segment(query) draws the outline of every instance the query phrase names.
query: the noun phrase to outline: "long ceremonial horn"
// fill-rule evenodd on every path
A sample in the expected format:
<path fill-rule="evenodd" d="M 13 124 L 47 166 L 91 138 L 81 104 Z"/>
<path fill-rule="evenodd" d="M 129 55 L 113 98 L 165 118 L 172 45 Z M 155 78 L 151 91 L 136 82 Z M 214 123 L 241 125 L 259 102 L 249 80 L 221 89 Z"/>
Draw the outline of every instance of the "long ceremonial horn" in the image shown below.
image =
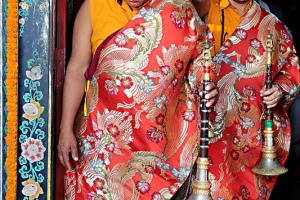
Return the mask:
<path fill-rule="evenodd" d="M 266 110 L 264 136 L 265 140 L 264 145 L 262 149 L 262 157 L 258 164 L 251 170 L 255 173 L 255 174 L 269 176 L 274 176 L 283 174 L 287 172 L 288 170 L 278 161 L 277 156 L 277 149 L 274 144 L 273 117 L 273 113 L 272 109 L 267 107 Z M 267 66 L 266 73 L 266 89 L 270 89 L 272 86 L 272 61 L 273 45 L 272 34 L 269 32 L 267 36 L 266 44 L 267 50 L 267 63 L 266 68 Z"/>
<path fill-rule="evenodd" d="M 208 44 L 206 42 L 203 52 L 204 66 L 203 85 L 203 98 L 198 97 L 199 106 L 201 102 L 201 109 L 198 105 L 198 117 L 201 113 L 201 125 L 200 127 L 198 123 L 198 128 L 201 127 L 201 129 L 199 153 L 197 159 L 197 169 L 196 176 L 192 184 L 192 194 L 190 200 L 212 200 L 210 188 L 212 188 L 208 178 L 208 170 L 209 166 L 208 153 L 208 146 L 209 140 L 208 136 L 209 116 L 209 108 L 207 108 L 206 104 L 208 100 L 204 98 L 204 96 L 209 92 L 204 88 L 210 83 L 210 77 L 211 55 L 210 49 Z"/>

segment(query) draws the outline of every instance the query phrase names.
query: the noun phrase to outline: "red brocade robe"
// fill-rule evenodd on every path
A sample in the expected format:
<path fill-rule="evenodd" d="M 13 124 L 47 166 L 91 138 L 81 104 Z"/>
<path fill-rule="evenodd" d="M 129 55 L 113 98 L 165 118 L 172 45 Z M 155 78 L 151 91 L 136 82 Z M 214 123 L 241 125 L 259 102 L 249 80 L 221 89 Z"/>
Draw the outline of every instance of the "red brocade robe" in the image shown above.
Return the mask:
<path fill-rule="evenodd" d="M 189 174 L 197 156 L 196 145 L 199 140 L 197 129 L 197 105 L 195 90 L 197 84 L 201 82 L 203 72 L 202 51 L 204 42 L 211 39 L 212 35 L 207 33 L 207 26 L 201 22 L 192 5 L 188 0 L 154 0 L 148 2 L 131 21 L 115 34 L 101 51 L 96 70 L 93 75 L 87 95 L 87 104 L 88 114 L 85 118 L 80 108 L 75 125 L 75 132 L 78 140 L 80 152 L 79 161 L 74 163 L 74 170 L 67 171 L 65 181 L 66 199 L 87 199 L 91 200 L 102 199 L 120 200 L 143 199 L 170 199 L 186 179 Z M 215 71 L 211 70 L 211 78 L 215 80 Z"/>
<path fill-rule="evenodd" d="M 218 81 L 218 86 L 220 93 L 219 100 L 215 107 L 214 117 L 212 117 L 211 125 L 213 130 L 210 136 L 211 142 L 209 149 L 210 166 L 209 171 L 209 178 L 212 184 L 211 188 L 213 199 L 224 200 L 257 200 L 268 199 L 277 177 L 257 176 L 251 170 L 260 159 L 263 142 L 264 119 L 263 116 L 264 108 L 260 92 L 265 84 L 265 75 L 267 59 L 266 42 L 268 29 L 273 36 L 274 52 L 272 56 L 272 81 L 283 88 L 284 97 L 273 110 L 274 116 L 274 122 L 275 144 L 278 149 L 277 156 L 281 163 L 284 163 L 287 157 L 291 138 L 289 119 L 286 111 L 294 97 L 299 91 L 300 74 L 299 71 L 299 61 L 296 55 L 290 35 L 281 22 L 280 22 L 272 15 L 262 9 L 254 2 L 248 13 L 242 19 L 240 24 L 230 37 L 223 45 L 214 58 L 216 66 Z"/>

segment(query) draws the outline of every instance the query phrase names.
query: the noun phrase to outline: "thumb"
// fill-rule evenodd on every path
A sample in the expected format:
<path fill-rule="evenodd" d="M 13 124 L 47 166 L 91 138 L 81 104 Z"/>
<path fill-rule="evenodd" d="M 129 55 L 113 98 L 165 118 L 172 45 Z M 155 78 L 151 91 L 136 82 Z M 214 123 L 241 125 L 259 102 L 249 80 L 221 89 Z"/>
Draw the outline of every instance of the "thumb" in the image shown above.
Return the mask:
<path fill-rule="evenodd" d="M 266 86 L 265 84 L 262 88 L 262 90 L 260 92 L 260 96 L 263 96 L 263 94 L 266 90 Z"/>
<path fill-rule="evenodd" d="M 78 161 L 78 153 L 77 146 L 76 145 L 72 145 L 71 147 L 71 151 L 72 157 L 74 161 Z"/>

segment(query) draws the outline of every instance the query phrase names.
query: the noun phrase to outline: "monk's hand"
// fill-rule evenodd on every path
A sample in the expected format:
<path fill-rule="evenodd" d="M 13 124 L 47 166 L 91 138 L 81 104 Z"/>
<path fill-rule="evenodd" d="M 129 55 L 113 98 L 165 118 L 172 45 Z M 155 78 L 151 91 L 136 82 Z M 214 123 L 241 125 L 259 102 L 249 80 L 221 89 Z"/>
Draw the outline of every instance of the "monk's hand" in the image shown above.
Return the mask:
<path fill-rule="evenodd" d="M 272 85 L 272 88 L 271 88 L 267 90 L 264 87 L 260 92 L 260 94 L 263 98 L 263 102 L 268 108 L 272 108 L 276 106 L 279 103 L 283 96 L 283 92 L 280 86 L 276 85 Z"/>
<path fill-rule="evenodd" d="M 78 154 L 77 143 L 73 130 L 64 130 L 62 129 L 60 133 L 58 146 L 57 147 L 58 153 L 58 157 L 60 162 L 67 170 L 71 170 L 72 169 L 71 164 L 71 159 L 74 161 L 78 161 Z"/>
<path fill-rule="evenodd" d="M 212 107 L 217 103 L 219 96 L 219 92 L 217 86 L 213 83 L 215 82 L 210 82 L 208 83 L 210 84 L 206 85 L 205 90 L 210 91 L 203 97 L 203 93 L 201 90 L 200 93 L 201 98 L 203 98 L 207 99 L 209 101 L 206 104 L 207 107 Z"/>

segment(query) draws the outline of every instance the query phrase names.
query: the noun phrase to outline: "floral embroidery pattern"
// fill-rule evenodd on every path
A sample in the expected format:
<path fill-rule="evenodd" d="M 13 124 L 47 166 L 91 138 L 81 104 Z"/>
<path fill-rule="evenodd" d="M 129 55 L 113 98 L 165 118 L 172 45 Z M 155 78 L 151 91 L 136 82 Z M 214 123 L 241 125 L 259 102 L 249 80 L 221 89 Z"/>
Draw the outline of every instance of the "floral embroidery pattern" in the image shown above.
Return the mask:
<path fill-rule="evenodd" d="M 259 40 L 255 38 L 256 39 L 251 39 L 250 42 L 250 46 L 256 49 L 259 49 L 260 48 L 262 44 L 260 40 L 259 42 Z"/>
<path fill-rule="evenodd" d="M 242 90 L 244 96 L 247 98 L 251 101 L 253 101 L 256 97 L 256 91 L 253 87 L 249 86 L 245 86 Z"/>
<path fill-rule="evenodd" d="M 152 194 L 152 200 L 162 200 L 163 199 L 162 195 L 158 192 L 156 192 Z"/>
<path fill-rule="evenodd" d="M 177 61 L 176 59 L 175 66 L 180 74 L 181 71 L 182 73 L 183 67 L 184 69 L 184 64 L 182 60 L 178 59 Z"/>
<path fill-rule="evenodd" d="M 165 109 L 165 105 L 168 101 L 167 96 L 163 94 L 162 93 L 161 97 L 156 97 L 153 99 L 154 103 L 155 104 L 157 108 L 161 109 Z"/>
<path fill-rule="evenodd" d="M 118 33 L 115 37 L 114 42 L 115 40 L 116 45 L 119 47 L 123 47 L 127 44 L 127 40 L 125 34 L 123 33 Z"/>
<path fill-rule="evenodd" d="M 239 193 L 242 197 L 242 199 L 249 199 L 250 193 L 246 186 L 244 185 L 243 185 L 241 186 L 240 187 Z"/>
<path fill-rule="evenodd" d="M 170 188 L 168 188 L 171 194 L 174 195 L 179 188 L 179 186 L 174 184 L 173 184 L 168 187 Z"/>
<path fill-rule="evenodd" d="M 147 129 L 147 136 L 152 142 L 159 143 L 161 140 L 162 142 L 163 137 L 161 136 L 163 135 L 161 130 L 159 130 L 155 127 L 151 127 L 148 131 Z"/>
<path fill-rule="evenodd" d="M 134 31 L 136 35 L 139 35 L 144 36 L 145 27 L 144 26 L 140 24 L 136 24 L 133 28 Z"/>
<path fill-rule="evenodd" d="M 175 27 L 180 29 L 184 28 L 185 23 L 185 19 L 182 13 L 178 11 L 173 11 L 171 14 L 171 19 L 175 26 Z"/>
<path fill-rule="evenodd" d="M 265 199 L 270 196 L 271 193 L 269 189 L 265 186 L 262 186 L 258 189 L 260 189 L 259 196 L 259 197 L 261 200 Z"/>
<path fill-rule="evenodd" d="M 280 44 L 279 50 L 281 54 L 285 54 L 287 51 L 288 50 L 286 45 L 282 44 Z"/>
<path fill-rule="evenodd" d="M 118 86 L 115 81 L 111 80 L 106 80 L 105 83 L 105 89 L 110 93 L 108 94 L 115 95 L 119 92 L 117 91 L 119 91 Z"/>
<path fill-rule="evenodd" d="M 44 154 L 45 150 L 46 150 L 41 141 L 41 140 L 30 138 L 28 138 L 25 142 L 21 144 L 22 152 L 22 156 L 30 162 L 32 163 L 35 162 L 42 160 L 44 158 Z"/>
<path fill-rule="evenodd" d="M 252 55 L 247 55 L 246 59 L 248 61 L 246 62 L 253 63 L 254 63 L 255 60 L 255 56 L 251 54 Z"/>
<path fill-rule="evenodd" d="M 43 194 L 43 192 L 42 188 L 41 188 L 39 183 L 34 181 L 35 180 L 29 179 L 26 181 L 22 182 L 23 187 L 24 186 L 22 190 L 22 194 L 25 196 L 29 197 L 29 200 L 33 200 L 38 198 L 40 194 Z"/>
<path fill-rule="evenodd" d="M 40 116 L 44 110 L 44 107 L 41 106 L 39 102 L 37 102 L 32 99 L 31 98 L 30 103 L 27 103 L 23 105 L 24 115 L 23 113 L 22 117 L 28 119 L 30 121 L 34 120 L 40 117 Z"/>
<path fill-rule="evenodd" d="M 246 102 L 243 102 L 241 107 L 241 111 L 248 112 L 249 112 L 250 108 L 250 104 Z"/>
<path fill-rule="evenodd" d="M 39 184 L 44 182 L 44 177 L 42 171 L 45 167 L 44 166 L 44 154 L 46 150 L 44 146 L 42 141 L 45 137 L 45 132 L 40 129 L 44 126 L 45 122 L 41 116 L 44 112 L 44 108 L 39 102 L 43 97 L 42 91 L 39 90 L 40 82 L 43 76 L 41 68 L 42 61 L 39 57 L 37 50 L 33 51 L 33 58 L 27 61 L 29 70 L 25 72 L 27 77 L 24 81 L 24 86 L 29 89 L 23 96 L 24 101 L 27 102 L 22 106 L 24 114 L 22 114 L 23 120 L 19 128 L 22 133 L 19 137 L 19 141 L 21 145 L 22 152 L 19 158 L 19 162 L 21 166 L 19 172 L 22 178 L 28 180 L 23 182 L 24 187 L 22 191 L 23 194 L 31 199 L 37 198 L 41 194 L 43 194 L 43 190 Z"/>
<path fill-rule="evenodd" d="M 33 4 L 34 3 L 30 0 L 21 0 L 21 2 L 19 4 L 19 17 L 20 15 L 19 22 L 19 36 L 21 37 L 23 35 L 25 26 L 25 23 L 28 21 L 29 9 Z"/>
<path fill-rule="evenodd" d="M 127 77 L 123 79 L 121 79 L 121 82 L 124 88 L 126 89 L 130 89 L 131 87 L 132 85 L 133 87 L 133 82 L 131 77 Z"/>
<path fill-rule="evenodd" d="M 136 187 L 138 191 L 142 194 L 143 194 L 147 193 L 150 189 L 150 184 L 144 181 L 139 181 L 136 183 Z"/>
<path fill-rule="evenodd" d="M 189 175 L 191 171 L 190 169 L 186 169 L 181 166 L 180 166 L 178 171 L 174 168 L 173 167 L 172 172 L 177 179 L 181 181 L 182 181 Z"/>
<path fill-rule="evenodd" d="M 38 80 L 40 80 L 42 77 L 43 76 L 41 71 L 41 67 L 39 66 L 35 66 L 33 67 L 32 67 L 30 71 L 26 71 L 26 76 L 33 81 Z"/>
<path fill-rule="evenodd" d="M 190 122 L 194 120 L 195 118 L 195 112 L 193 111 L 185 111 L 183 114 L 183 116 L 186 121 L 190 121 Z"/>
<path fill-rule="evenodd" d="M 165 116 L 163 114 L 159 114 L 156 118 L 156 122 L 158 125 L 162 125 L 164 122 Z"/>
<path fill-rule="evenodd" d="M 236 31 L 236 35 L 239 39 L 244 40 L 247 38 L 247 32 L 245 30 L 241 29 L 237 29 Z"/>
<path fill-rule="evenodd" d="M 231 48 L 233 46 L 233 42 L 231 40 L 227 40 L 224 44 L 223 46 L 227 48 Z"/>
<path fill-rule="evenodd" d="M 104 155 L 106 159 L 105 158 L 103 162 L 99 157 L 97 160 L 92 160 L 91 164 L 96 172 L 100 173 L 100 172 L 105 166 L 110 164 L 109 155 L 112 156 L 113 152 L 115 154 L 122 155 L 122 149 L 130 149 L 129 144 L 134 140 L 131 136 L 132 132 L 132 128 L 130 123 L 131 117 L 127 117 L 128 113 L 118 113 L 114 111 L 110 112 L 106 110 L 104 114 L 97 113 L 97 121 L 92 121 L 94 133 L 95 132 L 95 136 L 89 136 L 84 139 L 81 146 L 81 150 L 84 155 L 88 155 L 88 152 L 94 152 L 98 154 L 98 156 Z M 117 119 L 113 123 L 109 122 L 111 121 L 110 117 Z"/>

